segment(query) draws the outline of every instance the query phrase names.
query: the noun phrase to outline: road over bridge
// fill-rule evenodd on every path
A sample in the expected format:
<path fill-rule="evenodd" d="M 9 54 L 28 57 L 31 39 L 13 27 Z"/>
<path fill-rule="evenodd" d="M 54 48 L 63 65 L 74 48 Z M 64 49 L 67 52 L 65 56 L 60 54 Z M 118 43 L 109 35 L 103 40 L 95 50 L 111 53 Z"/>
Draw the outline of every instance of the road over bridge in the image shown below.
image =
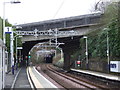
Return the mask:
<path fill-rule="evenodd" d="M 23 55 L 24 57 L 27 56 L 32 47 L 36 44 L 42 42 L 49 41 L 51 39 L 55 39 L 55 42 L 61 42 L 65 44 L 60 46 L 63 50 L 64 54 L 64 61 L 65 67 L 64 67 L 67 71 L 70 67 L 70 54 L 71 56 L 73 52 L 79 48 L 80 43 L 79 42 L 80 38 L 90 31 L 95 30 L 98 25 L 100 25 L 100 23 L 99 22 L 102 16 L 102 14 L 100 13 L 93 13 L 95 14 L 90 14 L 78 16 L 66 18 L 51 20 L 44 21 L 32 23 L 18 25 L 15 27 L 21 27 L 23 28 L 18 28 L 16 32 L 15 33 L 19 35 L 23 35 L 22 41 L 23 43 Z"/>

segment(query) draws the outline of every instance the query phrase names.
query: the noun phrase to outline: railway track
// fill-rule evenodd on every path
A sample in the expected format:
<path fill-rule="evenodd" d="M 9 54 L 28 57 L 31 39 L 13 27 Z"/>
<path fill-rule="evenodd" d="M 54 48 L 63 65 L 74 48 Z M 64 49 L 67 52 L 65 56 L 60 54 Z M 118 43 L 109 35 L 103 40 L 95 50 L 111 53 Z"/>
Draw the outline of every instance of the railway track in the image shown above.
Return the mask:
<path fill-rule="evenodd" d="M 41 68 L 43 71 L 45 73 L 54 80 L 66 89 L 72 89 L 79 88 L 84 89 L 84 88 L 88 90 L 95 90 L 98 89 L 96 90 L 108 89 L 106 87 L 99 85 L 94 84 L 80 79 L 75 76 L 68 74 L 64 72 L 59 72 L 59 70 L 55 69 L 52 65 L 48 64 L 45 64 L 41 66 Z"/>
<path fill-rule="evenodd" d="M 103 86 L 103 85 L 98 85 L 99 84 L 93 83 L 89 81 L 86 81 L 84 78 L 81 78 L 79 76 L 76 76 L 74 74 L 71 74 L 72 73 L 60 72 L 60 74 L 64 75 L 66 77 L 67 76 L 67 77 L 70 77 L 71 80 L 74 82 L 77 82 L 78 84 L 80 84 L 88 88 L 92 89 L 97 88 L 97 89 L 107 89 L 109 87 Z M 51 69 L 53 72 L 55 68 L 53 66 L 49 65 L 49 67 L 48 68 Z M 56 69 L 56 72 L 59 73 L 59 70 L 58 69 Z M 68 78 L 69 79 L 69 78 Z M 72 79 L 71 79 L 72 78 Z"/>
<path fill-rule="evenodd" d="M 37 84 L 35 84 L 36 83 L 36 80 L 38 82 L 37 78 L 35 79 L 35 77 L 34 77 L 35 75 L 31 75 L 36 72 L 35 71 L 37 71 L 38 70 L 39 71 L 38 74 L 36 73 L 37 76 L 39 77 L 38 75 L 39 75 L 39 73 L 43 73 L 43 72 L 46 74 L 46 76 L 48 75 L 51 78 L 56 82 L 63 87 L 62 90 L 66 89 L 66 90 L 74 90 L 74 89 L 87 89 L 87 90 L 96 90 L 97 89 L 97 90 L 102 90 L 105 89 L 105 90 L 114 90 L 107 86 L 102 84 L 93 83 L 95 81 L 93 80 L 93 82 L 92 81 L 89 81 L 84 78 L 81 79 L 79 76 L 75 76 L 76 75 L 70 74 L 70 73 L 67 73 L 60 69 L 60 68 L 57 68 L 50 64 L 40 64 L 40 65 L 36 66 L 36 69 L 35 69 L 35 67 L 32 69 L 32 66 L 31 69 L 29 69 L 27 68 L 27 72 L 26 72 L 26 68 L 22 68 L 17 75 L 14 83 L 14 85 L 12 85 L 12 89 L 16 89 L 16 88 L 29 88 L 31 90 L 33 89 L 36 90 L 37 88 L 39 88 L 39 87 L 41 88 L 39 85 L 41 85 L 37 83 Z M 38 70 L 38 67 L 39 67 L 39 70 Z M 44 87 L 45 88 L 46 86 Z M 36 70 L 34 71 L 34 70 Z M 33 71 L 31 72 L 31 71 Z M 63 88 L 65 88 L 63 89 Z M 37 69 L 37 70 L 36 69 Z M 41 81 L 41 80 L 40 81 Z M 44 81 L 44 80 L 43 80 Z M 44 86 L 44 85 L 43 86 Z"/>

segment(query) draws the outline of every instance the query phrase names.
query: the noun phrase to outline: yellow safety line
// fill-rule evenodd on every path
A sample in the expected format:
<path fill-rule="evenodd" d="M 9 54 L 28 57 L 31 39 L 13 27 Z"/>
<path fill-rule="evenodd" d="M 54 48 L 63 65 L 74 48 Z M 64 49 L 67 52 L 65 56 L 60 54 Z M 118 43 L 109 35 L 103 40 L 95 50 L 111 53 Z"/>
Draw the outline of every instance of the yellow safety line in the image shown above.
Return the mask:
<path fill-rule="evenodd" d="M 31 67 L 29 67 L 29 70 L 31 78 L 32 79 L 34 84 L 36 88 L 43 88 L 43 87 L 37 79 L 31 69 Z"/>

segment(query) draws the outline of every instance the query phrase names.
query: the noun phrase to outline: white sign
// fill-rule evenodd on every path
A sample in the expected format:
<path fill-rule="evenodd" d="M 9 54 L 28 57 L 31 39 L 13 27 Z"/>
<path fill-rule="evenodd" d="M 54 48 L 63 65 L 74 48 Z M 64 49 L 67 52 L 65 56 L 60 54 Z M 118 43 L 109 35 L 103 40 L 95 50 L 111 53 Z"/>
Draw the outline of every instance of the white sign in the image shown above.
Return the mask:
<path fill-rule="evenodd" d="M 110 71 L 113 72 L 120 72 L 120 61 L 110 61 Z"/>
<path fill-rule="evenodd" d="M 24 49 L 21 47 L 17 47 L 17 49 Z"/>
<path fill-rule="evenodd" d="M 5 27 L 5 32 L 12 32 L 12 27 Z"/>

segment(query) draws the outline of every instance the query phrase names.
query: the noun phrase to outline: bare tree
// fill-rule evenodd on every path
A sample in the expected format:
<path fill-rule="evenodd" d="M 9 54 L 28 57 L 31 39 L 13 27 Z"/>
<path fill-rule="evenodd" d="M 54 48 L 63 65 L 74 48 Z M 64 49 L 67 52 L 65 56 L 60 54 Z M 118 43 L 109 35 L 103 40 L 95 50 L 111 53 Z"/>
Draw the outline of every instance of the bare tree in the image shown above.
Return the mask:
<path fill-rule="evenodd" d="M 100 1 L 96 2 L 94 6 L 93 7 L 92 13 L 93 12 L 99 12 L 104 13 L 106 9 L 106 7 L 110 4 L 110 0 L 98 0 Z"/>

